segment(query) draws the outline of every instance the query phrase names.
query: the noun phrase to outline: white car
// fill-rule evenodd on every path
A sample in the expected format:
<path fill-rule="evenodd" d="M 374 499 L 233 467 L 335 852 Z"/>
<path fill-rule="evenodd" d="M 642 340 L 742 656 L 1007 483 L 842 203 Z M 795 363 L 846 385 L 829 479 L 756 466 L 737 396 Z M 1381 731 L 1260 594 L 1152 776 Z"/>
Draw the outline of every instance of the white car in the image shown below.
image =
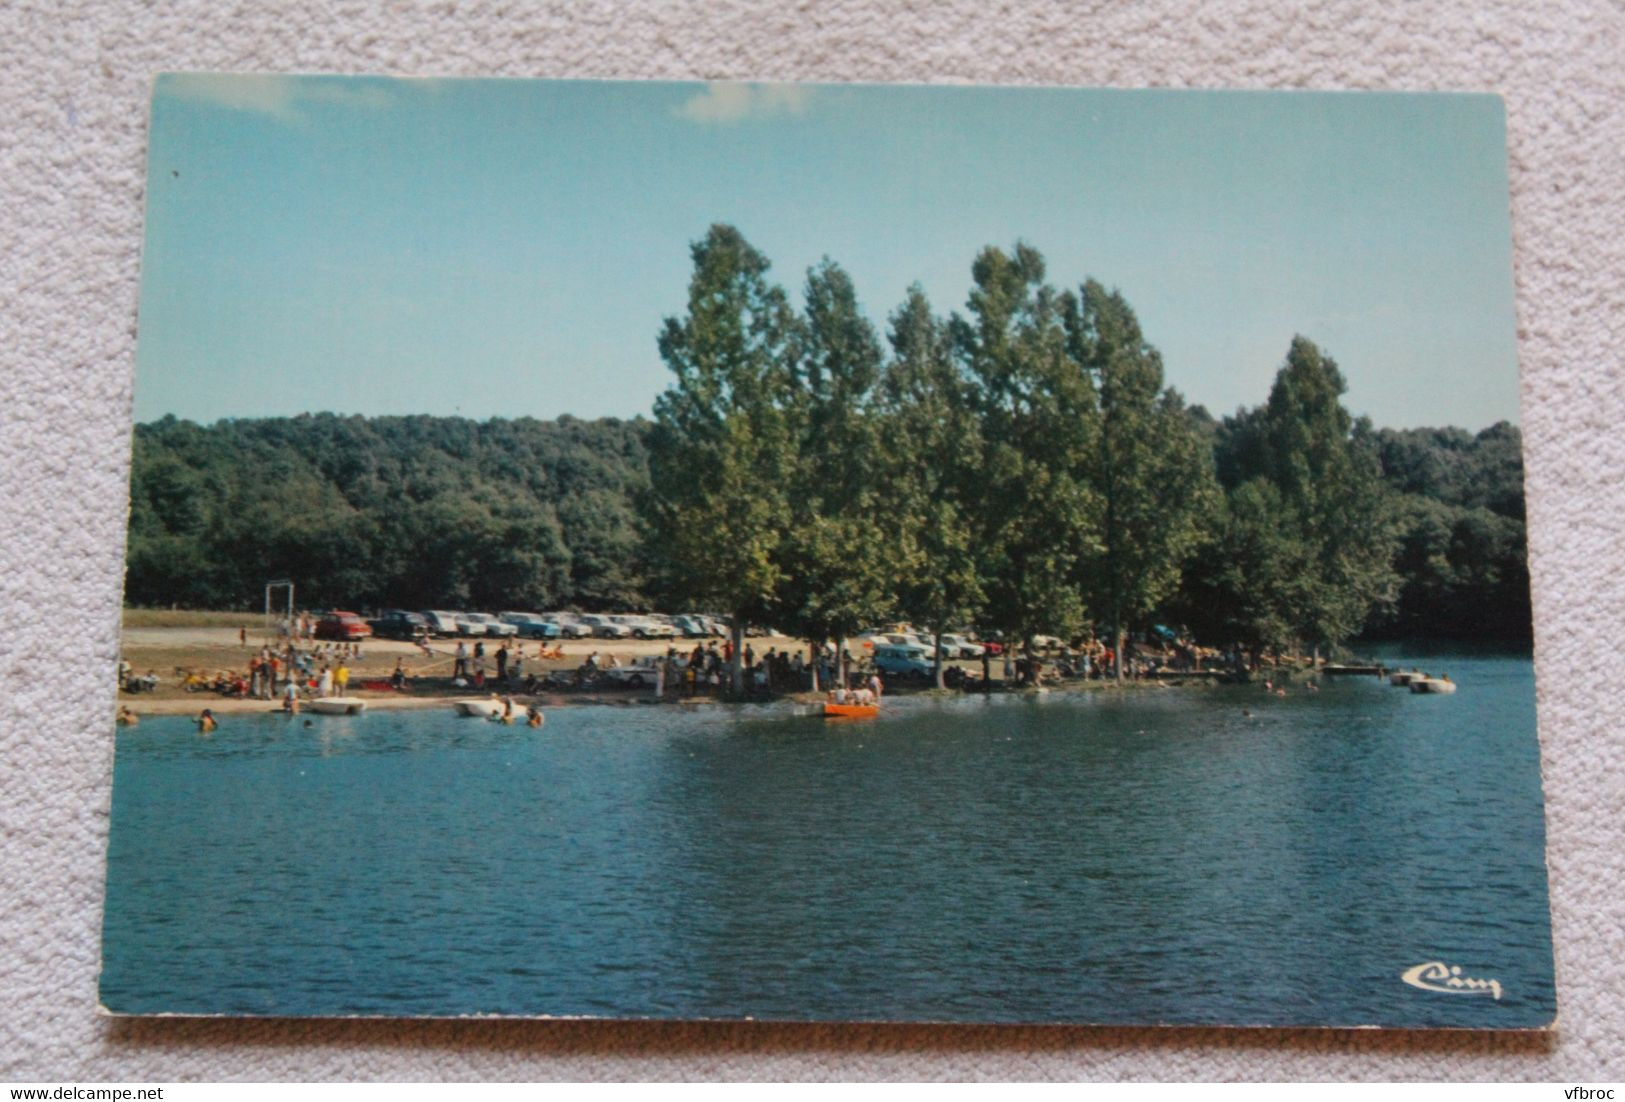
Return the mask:
<path fill-rule="evenodd" d="M 571 639 L 579 639 L 588 638 L 594 636 L 594 630 L 592 626 L 583 622 L 579 616 L 573 613 L 562 613 L 543 613 L 544 617 L 558 625 L 560 637 Z"/>
<path fill-rule="evenodd" d="M 632 629 L 623 624 L 617 623 L 607 616 L 585 614 L 579 617 L 579 622 L 589 627 L 594 636 L 604 638 L 621 639 L 631 637 Z"/>
<path fill-rule="evenodd" d="M 635 637 L 641 639 L 670 639 L 676 635 L 671 623 L 664 623 L 647 616 L 628 615 L 616 617 L 616 621 L 630 628 Z"/>
<path fill-rule="evenodd" d="M 460 634 L 459 620 L 457 614 L 447 611 L 423 611 L 419 614 L 424 618 L 431 634 L 437 636 L 454 636 Z"/>
<path fill-rule="evenodd" d="M 512 637 L 518 635 L 518 626 L 504 622 L 489 614 L 474 612 L 458 613 L 461 634 L 472 636 L 480 635 L 502 637 Z"/>
<path fill-rule="evenodd" d="M 613 681 L 633 688 L 652 687 L 657 684 L 658 675 L 656 664 L 659 660 L 657 656 L 643 656 L 626 665 L 600 670 L 601 675 Z M 678 673 L 687 666 L 685 662 L 677 661 L 672 672 L 674 681 Z"/>
<path fill-rule="evenodd" d="M 962 635 L 945 633 L 941 639 L 944 654 L 950 657 L 955 657 L 963 659 L 979 659 L 986 653 L 986 648 Z"/>

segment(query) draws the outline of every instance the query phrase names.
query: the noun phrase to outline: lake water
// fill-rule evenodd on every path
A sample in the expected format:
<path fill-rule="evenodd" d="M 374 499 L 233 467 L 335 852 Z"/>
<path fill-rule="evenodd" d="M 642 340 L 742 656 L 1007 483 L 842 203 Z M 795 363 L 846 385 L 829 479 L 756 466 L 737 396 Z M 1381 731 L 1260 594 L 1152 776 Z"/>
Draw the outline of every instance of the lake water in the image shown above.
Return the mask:
<path fill-rule="evenodd" d="M 777 707 L 585 707 L 552 710 L 539 732 L 431 712 L 376 712 L 355 718 L 230 716 L 207 738 L 183 718 L 153 718 L 117 736 L 101 998 L 113 1011 L 293 1015 L 564 1015 L 703 1018 L 1538 1027 L 1555 1016 L 1531 661 L 1527 657 L 1431 655 L 1416 658 L 1461 685 L 1455 696 L 1418 696 L 1363 677 L 1276 699 L 1244 686 L 891 702 L 880 720 L 831 724 Z M 1501 998 L 1426 991 L 1400 982 L 1405 970 L 1434 960 L 1500 984 Z"/>

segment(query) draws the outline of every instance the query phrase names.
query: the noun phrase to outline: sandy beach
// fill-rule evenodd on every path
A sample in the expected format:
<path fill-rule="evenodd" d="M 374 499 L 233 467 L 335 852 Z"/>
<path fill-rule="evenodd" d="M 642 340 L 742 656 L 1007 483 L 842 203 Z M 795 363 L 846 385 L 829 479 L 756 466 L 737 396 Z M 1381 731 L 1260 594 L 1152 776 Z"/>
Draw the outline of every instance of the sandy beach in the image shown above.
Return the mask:
<path fill-rule="evenodd" d="M 126 626 L 123 632 L 123 656 L 137 675 L 153 674 L 160 680 L 155 692 L 119 693 L 119 703 L 138 715 L 193 715 L 207 707 L 216 714 L 246 714 L 282 711 L 279 700 L 233 698 L 206 691 L 188 692 L 182 685 L 187 672 L 243 671 L 260 646 L 286 643 L 264 632 L 257 617 L 246 615 L 239 627 L 218 626 L 220 614 L 206 614 L 216 623 L 205 626 Z M 485 698 L 492 690 L 452 684 L 456 639 L 433 639 L 431 656 L 405 641 L 370 639 L 363 642 L 361 659 L 347 661 L 352 673 L 346 696 L 364 700 L 369 710 L 402 710 L 449 707 L 453 700 Z M 682 653 L 692 652 L 696 640 L 585 640 L 562 642 L 562 658 L 539 659 L 542 644 L 533 640 L 509 642 L 510 654 L 523 653 L 526 674 L 574 670 L 596 651 L 601 666 L 612 656 L 622 666 L 640 657 L 663 654 L 673 645 Z M 517 706 L 629 705 L 662 703 L 648 687 L 513 696 Z M 387 681 L 399 660 L 409 678 L 406 691 L 366 689 L 363 683 Z M 783 636 L 747 639 L 755 653 L 798 648 L 799 643 Z M 664 703 L 705 704 L 710 698 L 681 696 L 669 687 Z M 487 668 L 493 668 L 498 641 L 485 639 Z M 247 643 L 240 641 L 239 630 L 247 631 Z"/>

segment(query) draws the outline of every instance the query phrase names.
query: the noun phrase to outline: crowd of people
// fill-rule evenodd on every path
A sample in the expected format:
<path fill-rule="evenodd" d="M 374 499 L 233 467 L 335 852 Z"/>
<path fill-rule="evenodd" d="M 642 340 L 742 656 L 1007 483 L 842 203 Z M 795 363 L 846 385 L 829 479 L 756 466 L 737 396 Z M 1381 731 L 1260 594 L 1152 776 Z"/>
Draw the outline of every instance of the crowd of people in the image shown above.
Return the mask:
<path fill-rule="evenodd" d="M 407 670 L 405 659 L 397 657 L 387 677 L 375 668 L 363 683 L 368 690 L 408 690 L 418 680 L 449 678 L 451 688 L 526 695 L 565 690 L 653 685 L 659 695 L 721 696 L 730 684 L 734 649 L 730 639 L 668 646 L 663 653 L 637 659 L 630 676 L 620 669 L 623 658 L 593 649 L 578 664 L 570 665 L 561 645 L 512 639 L 458 639 L 449 650 L 422 639 L 416 643 L 432 661 Z M 1068 644 L 1053 640 L 1037 653 L 1006 647 L 996 658 L 948 663 L 943 681 L 951 688 L 974 691 L 986 688 L 1042 686 L 1056 680 L 1116 678 L 1119 660 L 1125 679 L 1146 679 L 1170 672 L 1206 669 L 1245 671 L 1248 662 L 1239 645 L 1223 652 L 1199 648 L 1186 632 L 1160 628 L 1126 638 L 1122 655 L 1092 634 Z M 176 669 L 182 688 L 238 698 L 281 702 L 285 711 L 298 712 L 303 701 L 348 695 L 367 642 L 317 641 L 314 618 L 303 614 L 281 621 L 267 641 L 252 647 L 246 627 L 238 631 L 238 642 L 249 654 L 239 668 L 205 671 Z M 868 648 L 826 642 L 818 647 L 770 645 L 759 653 L 756 642 L 746 641 L 739 656 L 747 695 L 765 696 L 815 691 L 839 694 L 852 704 L 877 702 L 882 690 L 882 674 Z M 155 670 L 139 675 L 123 660 L 119 669 L 120 688 L 128 693 L 153 692 L 161 682 Z M 915 672 L 915 680 L 928 683 L 929 673 Z"/>

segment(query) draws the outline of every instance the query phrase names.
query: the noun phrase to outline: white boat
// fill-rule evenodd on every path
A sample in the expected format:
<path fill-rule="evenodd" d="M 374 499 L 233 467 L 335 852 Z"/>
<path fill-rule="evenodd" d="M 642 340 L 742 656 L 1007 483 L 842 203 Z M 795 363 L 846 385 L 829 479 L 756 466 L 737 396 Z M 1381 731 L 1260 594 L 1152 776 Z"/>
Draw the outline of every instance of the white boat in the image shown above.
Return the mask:
<path fill-rule="evenodd" d="M 1457 687 L 1455 683 L 1447 678 L 1435 678 L 1421 677 L 1410 680 L 1410 688 L 1413 693 L 1425 693 L 1448 694 L 1456 692 Z"/>
<path fill-rule="evenodd" d="M 487 698 L 458 700 L 453 702 L 453 707 L 460 716 L 477 718 L 500 718 L 504 711 L 504 703 L 498 698 L 494 696 Z M 516 706 L 515 712 L 519 712 Z"/>
<path fill-rule="evenodd" d="M 334 715 L 359 715 L 366 709 L 366 701 L 358 698 L 342 697 L 325 697 L 309 701 L 305 706 L 308 710 L 319 714 Z"/>
<path fill-rule="evenodd" d="M 1417 679 L 1423 679 L 1427 675 L 1417 670 L 1413 669 L 1409 671 L 1396 671 L 1390 674 L 1389 680 L 1391 685 L 1399 687 L 1407 686 Z"/>

